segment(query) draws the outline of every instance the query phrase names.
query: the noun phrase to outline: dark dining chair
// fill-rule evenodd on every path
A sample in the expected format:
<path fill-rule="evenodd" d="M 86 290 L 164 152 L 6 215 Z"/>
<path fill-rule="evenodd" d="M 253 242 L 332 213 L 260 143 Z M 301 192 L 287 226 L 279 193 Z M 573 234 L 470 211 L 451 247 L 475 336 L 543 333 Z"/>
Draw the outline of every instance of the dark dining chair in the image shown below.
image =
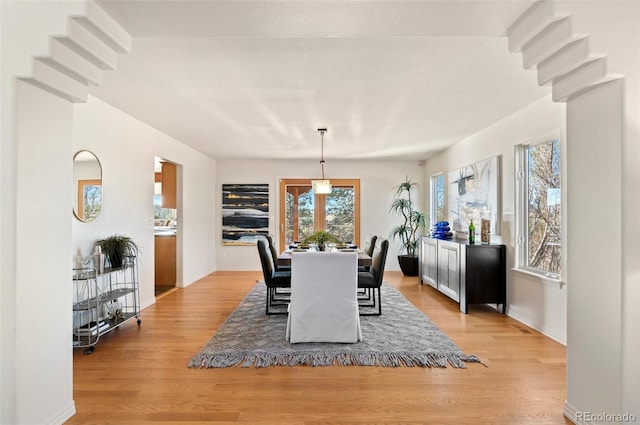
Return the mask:
<path fill-rule="evenodd" d="M 374 234 L 371 239 L 369 244 L 364 251 L 369 257 L 373 258 L 374 253 L 377 240 L 378 237 Z M 371 266 L 359 266 L 358 271 L 361 272 L 368 272 L 370 267 Z"/>
<path fill-rule="evenodd" d="M 271 252 L 275 267 L 277 271 L 289 271 L 291 270 L 291 266 L 282 266 L 278 265 L 278 259 L 279 255 L 277 250 L 272 236 L 270 235 L 266 235 L 266 240 L 267 238 L 269 248 Z"/>
<path fill-rule="evenodd" d="M 257 245 L 263 273 L 264 282 L 267 287 L 266 304 L 266 314 L 287 314 L 286 308 L 284 311 L 274 311 L 269 308 L 275 305 L 286 305 L 289 303 L 276 299 L 276 288 L 291 288 L 291 271 L 277 271 L 275 265 L 271 252 L 264 240 L 258 240 Z"/>
<path fill-rule="evenodd" d="M 292 270 L 290 265 L 283 266 L 278 264 L 278 260 L 279 256 L 272 235 L 266 235 L 266 237 L 276 271 L 289 272 Z M 289 303 L 290 299 L 290 292 L 289 288 L 275 288 L 271 298 L 272 304 L 280 304 L 283 302 Z"/>
<path fill-rule="evenodd" d="M 361 301 L 370 301 L 371 297 L 372 289 L 370 288 L 358 288 L 358 299 Z M 373 259 L 373 254 L 374 256 L 376 242 L 378 237 L 375 235 L 373 235 L 368 245 L 364 251 L 367 255 Z M 371 266 L 358 266 L 358 272 L 369 272 Z"/>
<path fill-rule="evenodd" d="M 377 307 L 377 312 L 372 313 L 364 312 L 362 308 L 360 310 L 360 315 L 381 315 L 381 288 L 383 281 L 384 272 L 389 243 L 387 239 L 383 240 L 377 253 L 373 259 L 371 269 L 367 272 L 358 272 L 358 288 L 372 291 L 372 304 L 365 304 L 361 303 L 360 307 Z M 377 294 L 377 301 L 376 298 L 376 292 Z"/>

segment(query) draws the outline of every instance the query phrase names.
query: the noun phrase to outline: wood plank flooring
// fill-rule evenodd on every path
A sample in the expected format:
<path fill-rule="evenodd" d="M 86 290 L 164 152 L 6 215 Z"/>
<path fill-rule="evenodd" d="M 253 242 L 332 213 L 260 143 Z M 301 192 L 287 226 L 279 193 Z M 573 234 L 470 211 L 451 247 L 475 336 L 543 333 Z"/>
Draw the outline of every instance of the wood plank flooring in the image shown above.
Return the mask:
<path fill-rule="evenodd" d="M 404 277 L 400 272 L 385 272 L 385 278 L 437 324 L 465 353 L 478 355 L 488 367 L 470 362 L 466 368 L 296 367 L 188 369 L 187 364 L 262 276 L 257 272 L 216 272 L 184 289 L 179 289 L 162 296 L 155 305 L 143 310 L 141 327 L 132 321 L 101 338 L 93 354 L 85 355 L 81 349 L 74 350 L 74 397 L 77 413 L 67 424 L 200 424 L 204 423 L 278 425 L 365 424 L 571 424 L 562 415 L 565 396 L 565 348 L 560 344 L 486 306 L 471 306 L 469 315 L 460 314 L 458 305 L 427 285 L 419 285 L 417 278 Z"/>

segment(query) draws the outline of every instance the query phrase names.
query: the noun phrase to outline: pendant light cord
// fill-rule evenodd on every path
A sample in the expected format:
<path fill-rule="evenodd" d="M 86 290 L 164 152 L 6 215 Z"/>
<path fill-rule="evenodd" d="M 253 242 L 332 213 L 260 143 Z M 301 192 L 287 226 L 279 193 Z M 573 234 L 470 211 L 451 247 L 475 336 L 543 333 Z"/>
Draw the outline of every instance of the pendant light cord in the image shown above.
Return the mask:
<path fill-rule="evenodd" d="M 328 130 L 325 128 L 321 128 L 317 130 L 320 132 L 321 136 L 321 158 L 320 162 L 321 166 L 322 177 L 323 181 L 325 179 L 324 170 L 324 166 L 325 162 L 324 160 L 323 139 L 324 133 Z"/>

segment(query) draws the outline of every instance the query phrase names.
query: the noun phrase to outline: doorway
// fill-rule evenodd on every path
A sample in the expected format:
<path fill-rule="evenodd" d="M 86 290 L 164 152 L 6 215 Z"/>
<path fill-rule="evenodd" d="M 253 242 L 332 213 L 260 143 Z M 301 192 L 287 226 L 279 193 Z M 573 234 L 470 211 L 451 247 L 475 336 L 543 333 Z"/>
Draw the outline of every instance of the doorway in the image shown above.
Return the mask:
<path fill-rule="evenodd" d="M 177 243 L 178 223 L 177 180 L 177 165 L 160 157 L 155 156 L 154 191 L 154 246 L 155 296 L 157 297 L 174 289 L 177 282 Z"/>
<path fill-rule="evenodd" d="M 279 220 L 280 230 L 280 246 L 282 250 L 294 242 L 303 240 L 317 230 L 325 230 L 337 237 L 341 241 L 359 244 L 360 240 L 360 179 L 331 179 L 332 189 L 331 194 L 315 194 L 312 189 L 311 179 L 281 179 L 280 184 L 280 216 Z"/>

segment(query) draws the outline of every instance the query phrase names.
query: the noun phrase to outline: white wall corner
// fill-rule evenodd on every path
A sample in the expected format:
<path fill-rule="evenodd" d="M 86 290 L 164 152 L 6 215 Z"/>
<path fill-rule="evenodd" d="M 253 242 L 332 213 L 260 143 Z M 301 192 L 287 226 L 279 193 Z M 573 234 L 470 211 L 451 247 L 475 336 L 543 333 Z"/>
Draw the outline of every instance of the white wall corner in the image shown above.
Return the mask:
<path fill-rule="evenodd" d="M 132 47 L 132 38 L 123 27 L 120 26 L 112 17 L 93 1 L 86 2 L 86 8 L 84 16 L 75 16 L 72 18 L 78 22 L 116 52 L 121 53 L 131 53 Z"/>
<path fill-rule="evenodd" d="M 592 58 L 589 52 L 589 37 L 584 35 L 578 36 L 574 36 L 573 40 L 545 60 L 538 64 L 537 68 L 538 72 L 538 85 L 549 85 L 556 79 L 560 78 Z"/>
<path fill-rule="evenodd" d="M 75 14 L 67 18 L 67 35 L 50 35 L 50 48 L 48 54 L 41 56 L 34 57 L 31 75 L 23 76 L 22 80 L 64 99 L 75 103 L 87 101 L 88 87 L 102 84 L 104 70 L 116 70 L 118 62 L 118 53 L 127 53 L 131 51 L 132 38 L 121 26 L 93 1 L 84 2 L 84 15 Z"/>
<path fill-rule="evenodd" d="M 558 51 L 563 47 L 572 41 L 571 25 L 571 21 L 570 17 L 565 17 L 554 21 L 528 42 L 522 47 L 523 59 L 523 64 L 525 69 L 535 69 L 539 63 L 546 59 Z"/>
<path fill-rule="evenodd" d="M 576 417 L 577 409 L 576 409 L 567 401 L 565 401 L 564 406 L 564 415 L 568 420 L 577 425 L 586 425 L 586 423 L 584 422 L 580 422 L 576 421 Z"/>
<path fill-rule="evenodd" d="M 71 19 L 69 23 L 68 41 L 72 44 L 68 44 L 70 48 L 74 49 L 77 53 L 83 56 L 101 69 L 106 70 L 113 70 L 117 68 L 118 61 L 116 52 L 112 49 L 100 38 L 94 33 L 88 29 L 77 19 Z"/>
<path fill-rule="evenodd" d="M 102 84 L 103 78 L 103 71 L 93 63 L 87 60 L 72 49 L 58 38 L 54 37 L 51 41 L 51 56 L 41 60 L 47 61 L 76 80 L 88 86 L 98 86 Z"/>
<path fill-rule="evenodd" d="M 528 9 L 507 29 L 506 33 L 508 40 L 509 51 L 513 53 L 521 51 L 522 47 L 536 36 L 545 28 L 558 19 L 563 19 L 563 16 L 556 16 L 552 2 L 545 0 L 540 0 L 535 3 Z"/>
<path fill-rule="evenodd" d="M 24 78 L 22 80 L 71 102 L 86 102 L 88 94 L 88 90 L 87 86 L 72 78 L 47 62 L 37 58 L 34 62 L 32 78 Z"/>

